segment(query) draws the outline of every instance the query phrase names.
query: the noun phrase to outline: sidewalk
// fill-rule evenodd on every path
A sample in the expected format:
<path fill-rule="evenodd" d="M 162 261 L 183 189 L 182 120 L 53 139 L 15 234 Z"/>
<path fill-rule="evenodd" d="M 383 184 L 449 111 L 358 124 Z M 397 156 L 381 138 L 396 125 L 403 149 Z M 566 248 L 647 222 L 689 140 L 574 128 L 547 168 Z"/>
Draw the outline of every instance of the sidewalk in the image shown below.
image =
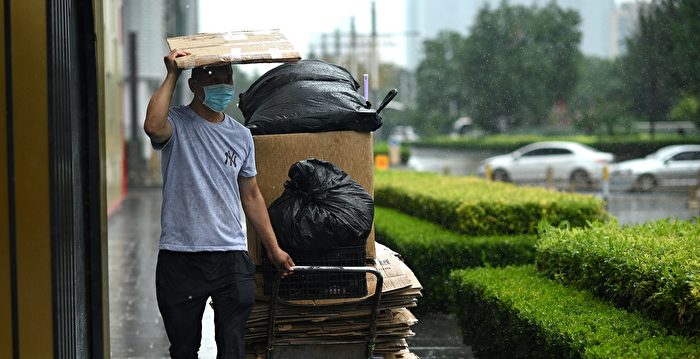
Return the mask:
<path fill-rule="evenodd" d="M 111 357 L 115 359 L 136 358 L 168 358 L 168 349 L 169 345 L 158 309 L 155 294 L 155 272 L 158 240 L 160 233 L 160 217 L 161 195 L 160 188 L 139 188 L 131 190 L 119 208 L 113 213 L 108 222 L 108 229 Z M 446 315 L 424 315 L 412 330 L 417 333 L 409 342 L 412 352 L 425 359 L 472 358 L 471 350 L 462 344 L 456 320 Z M 214 341 L 213 312 L 208 305 L 203 320 L 203 335 L 199 358 L 216 358 L 216 346 Z"/>

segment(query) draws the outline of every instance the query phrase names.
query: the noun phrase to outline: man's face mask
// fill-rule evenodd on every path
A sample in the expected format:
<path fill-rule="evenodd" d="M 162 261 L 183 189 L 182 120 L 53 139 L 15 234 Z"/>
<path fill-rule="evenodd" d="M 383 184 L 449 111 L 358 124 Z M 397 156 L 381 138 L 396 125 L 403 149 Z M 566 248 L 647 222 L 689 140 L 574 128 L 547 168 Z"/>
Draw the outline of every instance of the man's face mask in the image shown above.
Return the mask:
<path fill-rule="evenodd" d="M 235 93 L 233 84 L 218 84 L 206 86 L 201 86 L 204 90 L 204 97 L 203 104 L 208 107 L 214 111 L 219 112 L 223 112 L 227 107 L 233 98 Z"/>
<path fill-rule="evenodd" d="M 195 82 L 203 89 L 204 93 L 202 101 L 204 105 L 216 112 L 223 112 L 234 97 L 234 88 L 233 83 L 232 70 L 230 66 L 217 66 L 215 67 L 198 69 L 196 76 Z"/>

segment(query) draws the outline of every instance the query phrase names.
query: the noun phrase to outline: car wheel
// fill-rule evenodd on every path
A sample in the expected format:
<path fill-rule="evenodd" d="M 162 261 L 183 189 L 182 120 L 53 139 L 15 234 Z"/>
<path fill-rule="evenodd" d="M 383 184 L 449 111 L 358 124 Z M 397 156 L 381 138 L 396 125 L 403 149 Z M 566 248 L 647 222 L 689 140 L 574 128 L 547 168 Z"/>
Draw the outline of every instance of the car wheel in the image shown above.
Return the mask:
<path fill-rule="evenodd" d="M 497 169 L 493 171 L 492 175 L 493 181 L 504 182 L 510 182 L 510 178 L 508 174 L 505 170 L 501 169 Z"/>
<path fill-rule="evenodd" d="M 579 170 L 581 169 L 573 171 L 570 177 L 570 184 L 572 188 L 578 189 L 582 189 L 589 188 L 591 184 L 590 175 L 584 170 Z"/>
<path fill-rule="evenodd" d="M 649 174 L 643 174 L 637 178 L 635 185 L 635 189 L 640 192 L 650 192 L 654 190 L 657 186 L 657 180 L 653 175 Z"/>

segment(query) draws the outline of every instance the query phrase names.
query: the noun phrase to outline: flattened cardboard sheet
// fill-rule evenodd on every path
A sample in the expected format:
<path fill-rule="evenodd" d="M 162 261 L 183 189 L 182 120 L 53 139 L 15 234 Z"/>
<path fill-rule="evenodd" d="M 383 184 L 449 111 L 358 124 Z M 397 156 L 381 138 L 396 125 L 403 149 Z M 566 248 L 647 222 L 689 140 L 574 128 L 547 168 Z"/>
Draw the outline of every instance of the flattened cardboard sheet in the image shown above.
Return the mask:
<path fill-rule="evenodd" d="M 208 65 L 236 64 L 257 63 L 296 62 L 301 59 L 300 54 L 278 29 L 271 30 L 235 31 L 220 33 L 206 33 L 168 38 L 167 42 L 171 50 L 176 48 L 190 51 L 191 55 L 180 57 L 175 60 L 178 68 L 190 68 Z"/>

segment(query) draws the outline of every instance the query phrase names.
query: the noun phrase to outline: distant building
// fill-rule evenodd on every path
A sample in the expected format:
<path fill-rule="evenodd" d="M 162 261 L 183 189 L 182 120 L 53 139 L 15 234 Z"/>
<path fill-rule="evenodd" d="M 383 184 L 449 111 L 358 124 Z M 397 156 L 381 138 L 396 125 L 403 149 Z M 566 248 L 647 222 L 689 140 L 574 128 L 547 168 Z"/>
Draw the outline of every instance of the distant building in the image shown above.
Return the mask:
<path fill-rule="evenodd" d="M 626 53 L 626 38 L 630 37 L 636 30 L 638 25 L 638 14 L 643 5 L 637 2 L 628 2 L 620 5 L 616 10 L 613 17 L 613 25 L 612 27 L 613 33 L 611 37 L 611 57 L 616 57 Z"/>

